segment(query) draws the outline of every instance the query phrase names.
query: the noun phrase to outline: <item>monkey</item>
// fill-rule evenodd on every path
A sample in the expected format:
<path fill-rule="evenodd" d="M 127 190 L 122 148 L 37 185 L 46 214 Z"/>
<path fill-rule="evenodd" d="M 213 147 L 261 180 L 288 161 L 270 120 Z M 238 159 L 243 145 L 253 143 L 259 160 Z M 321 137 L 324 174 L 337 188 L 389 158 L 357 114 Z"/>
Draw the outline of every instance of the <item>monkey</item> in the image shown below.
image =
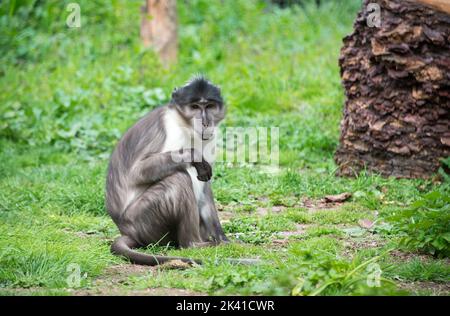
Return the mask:
<path fill-rule="evenodd" d="M 220 88 L 203 76 L 195 76 L 186 85 L 174 89 L 168 104 L 158 107 L 147 114 L 128 130 L 119 141 L 111 156 L 107 172 L 106 189 L 106 209 L 122 235 L 113 241 L 111 248 L 112 253 L 129 259 L 132 263 L 151 266 L 159 265 L 171 260 L 179 260 L 191 264 L 201 264 L 201 260 L 195 259 L 144 254 L 133 249 L 153 244 L 164 245 L 173 245 L 181 248 L 210 246 L 229 242 L 220 223 L 211 188 L 212 167 L 214 155 L 205 153 L 205 149 L 215 144 L 215 130 L 220 122 L 224 119 L 226 111 Z M 251 264 L 259 259 L 227 259 L 231 262 Z"/>

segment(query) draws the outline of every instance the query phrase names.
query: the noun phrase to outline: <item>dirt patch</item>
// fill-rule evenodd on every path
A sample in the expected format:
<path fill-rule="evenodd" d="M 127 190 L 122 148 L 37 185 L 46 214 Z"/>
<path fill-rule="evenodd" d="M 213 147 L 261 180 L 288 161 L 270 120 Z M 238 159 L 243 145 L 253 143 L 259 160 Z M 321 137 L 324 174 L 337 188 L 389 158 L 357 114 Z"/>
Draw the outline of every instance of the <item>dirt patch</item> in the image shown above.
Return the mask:
<path fill-rule="evenodd" d="M 127 275 L 125 276 L 144 274 L 148 273 L 157 269 L 155 267 L 147 266 L 132 264 L 121 264 L 117 265 L 111 266 L 105 269 L 105 271 L 104 275 L 107 276 L 120 276 Z"/>
<path fill-rule="evenodd" d="M 368 238 L 364 238 L 360 239 L 349 239 L 344 241 L 344 246 L 353 249 L 360 249 L 377 248 L 382 246 L 386 244 L 386 242 L 380 239 Z"/>
<path fill-rule="evenodd" d="M 309 212 L 313 212 L 323 210 L 330 210 L 335 209 L 340 207 L 345 203 L 343 202 L 333 202 L 327 201 L 323 199 L 316 200 L 308 198 L 303 198 L 299 205 L 301 207 L 306 208 Z"/>
<path fill-rule="evenodd" d="M 39 293 L 44 293 L 43 294 L 54 291 L 56 293 L 67 291 L 69 295 L 80 296 L 158 296 L 205 295 L 205 294 L 182 289 L 170 288 L 159 288 L 135 289 L 131 289 L 126 286 L 129 285 L 129 278 L 135 276 L 144 276 L 152 273 L 156 271 L 159 267 L 152 267 L 130 264 L 122 264 L 111 266 L 105 269 L 104 273 L 92 282 L 92 288 L 84 289 L 65 289 L 29 288 L 13 288 L 7 290 L 8 295 L 39 295 Z"/>
<path fill-rule="evenodd" d="M 296 229 L 291 231 L 278 232 L 275 234 L 279 237 L 271 242 L 274 243 L 272 244 L 283 246 L 290 242 L 289 241 L 290 238 L 300 236 L 305 234 L 306 233 L 306 229 L 312 225 L 300 224 L 296 224 Z"/>
<path fill-rule="evenodd" d="M 164 266 L 157 267 L 153 267 L 131 264 L 121 264 L 119 265 L 111 266 L 105 269 L 104 273 L 93 281 L 93 287 L 89 289 L 81 289 L 69 290 L 69 294 L 77 296 L 115 296 L 119 295 L 124 296 L 169 296 L 192 295 L 204 295 L 204 294 L 182 289 L 166 288 L 131 289 L 126 287 L 130 285 L 129 280 L 130 277 L 136 277 L 150 275 L 156 272 Z"/>
<path fill-rule="evenodd" d="M 399 288 L 406 290 L 415 294 L 420 294 L 424 291 L 428 292 L 432 295 L 441 295 L 450 296 L 450 282 L 444 283 L 440 283 L 428 281 L 419 281 L 417 282 L 396 282 Z"/>
<path fill-rule="evenodd" d="M 169 288 L 152 288 L 139 290 L 123 289 L 99 288 L 94 289 L 82 290 L 76 290 L 68 292 L 72 295 L 77 296 L 204 296 L 207 294 L 187 290 L 183 289 Z"/>
<path fill-rule="evenodd" d="M 185 270 L 191 268 L 192 266 L 191 264 L 184 262 L 180 260 L 171 260 L 167 262 L 160 266 L 160 269 L 167 270 L 175 269 L 176 270 Z"/>
<path fill-rule="evenodd" d="M 273 206 L 271 207 L 258 207 L 256 210 L 257 215 L 261 216 L 265 216 L 269 214 L 278 214 L 286 210 L 287 208 L 284 206 Z"/>
<path fill-rule="evenodd" d="M 152 267 L 140 265 L 130 264 L 121 264 L 119 265 L 111 266 L 105 269 L 104 273 L 93 281 L 93 286 L 101 288 L 105 287 L 105 288 L 118 286 L 119 285 L 127 285 L 129 277 L 138 276 L 143 276 L 152 273 L 156 271 L 157 267 Z"/>
<path fill-rule="evenodd" d="M 29 288 L 4 288 L 0 289 L 0 296 L 38 296 L 59 295 L 64 295 L 64 289 L 55 289 L 43 288 L 35 287 L 31 287 Z"/>
<path fill-rule="evenodd" d="M 270 199 L 266 196 L 260 196 L 256 198 L 258 199 L 257 200 L 263 203 L 269 203 Z"/>
<path fill-rule="evenodd" d="M 352 258 L 357 251 L 361 249 L 368 249 L 379 248 L 385 245 L 388 242 L 372 234 L 367 237 L 363 238 L 344 238 L 343 243 L 345 248 L 343 252 L 343 256 L 346 257 Z"/>
<path fill-rule="evenodd" d="M 279 214 L 285 211 L 290 207 L 298 207 L 305 208 L 311 212 L 323 210 L 331 210 L 339 208 L 347 202 L 351 198 L 352 194 L 347 192 L 335 195 L 327 195 L 320 199 L 313 199 L 305 197 L 300 200 L 296 199 L 293 203 L 288 205 L 280 204 L 276 204 L 272 206 L 268 206 L 269 200 L 270 199 L 265 196 L 255 198 L 258 202 L 262 202 L 262 205 L 256 207 L 256 215 L 261 216 L 265 216 L 269 214 Z M 237 214 L 233 209 L 240 206 L 238 205 L 230 204 L 224 205 L 218 203 L 217 206 L 219 217 L 222 221 L 227 222 Z"/>
<path fill-rule="evenodd" d="M 135 290 L 117 286 L 115 287 L 98 287 L 90 289 L 66 289 L 30 288 L 17 288 L 5 289 L 2 291 L 2 295 L 17 296 L 46 295 L 50 293 L 59 294 L 63 295 L 66 291 L 68 295 L 79 296 L 203 296 L 208 294 L 183 289 L 169 288 L 152 288 Z"/>
<path fill-rule="evenodd" d="M 391 252 L 390 253 L 395 262 L 401 262 L 410 261 L 415 259 L 419 259 L 420 261 L 427 262 L 436 259 L 429 255 L 411 252 L 405 252 L 396 249 Z M 444 261 L 447 265 L 450 265 L 450 261 L 449 257 L 444 259 L 439 259 Z"/>
<path fill-rule="evenodd" d="M 218 211 L 218 213 L 219 219 L 222 224 L 225 223 L 229 222 L 234 216 L 235 218 L 235 213 L 231 212 L 232 211 L 228 211 L 222 210 L 224 211 Z"/>

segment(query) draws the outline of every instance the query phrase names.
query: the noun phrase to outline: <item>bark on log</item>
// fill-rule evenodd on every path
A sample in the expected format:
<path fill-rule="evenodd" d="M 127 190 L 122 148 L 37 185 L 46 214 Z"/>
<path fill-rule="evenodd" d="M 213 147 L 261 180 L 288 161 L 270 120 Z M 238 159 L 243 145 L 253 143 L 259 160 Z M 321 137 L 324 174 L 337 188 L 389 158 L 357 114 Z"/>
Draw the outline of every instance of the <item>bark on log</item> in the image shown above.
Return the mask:
<path fill-rule="evenodd" d="M 364 168 L 383 175 L 408 178 L 429 177 L 440 168 L 440 159 L 450 156 L 450 15 L 419 3 L 400 0 L 364 0 L 363 7 L 354 24 L 354 32 L 345 38 L 340 59 L 341 75 L 346 96 L 346 100 L 341 127 L 340 145 L 335 155 L 340 175 L 352 176 Z M 366 20 L 373 11 L 368 12 L 368 3 L 379 3 L 381 10 L 381 27 L 369 27 Z"/>
<path fill-rule="evenodd" d="M 159 55 L 162 62 L 166 66 L 176 61 L 178 52 L 178 37 L 177 32 L 178 28 L 176 4 L 176 0 L 146 0 L 146 5 L 142 9 L 142 18 L 140 32 L 144 47 L 148 47 L 152 46 Z"/>
<path fill-rule="evenodd" d="M 409 0 L 412 1 L 418 2 L 423 4 L 428 5 L 446 13 L 450 14 L 450 0 Z"/>

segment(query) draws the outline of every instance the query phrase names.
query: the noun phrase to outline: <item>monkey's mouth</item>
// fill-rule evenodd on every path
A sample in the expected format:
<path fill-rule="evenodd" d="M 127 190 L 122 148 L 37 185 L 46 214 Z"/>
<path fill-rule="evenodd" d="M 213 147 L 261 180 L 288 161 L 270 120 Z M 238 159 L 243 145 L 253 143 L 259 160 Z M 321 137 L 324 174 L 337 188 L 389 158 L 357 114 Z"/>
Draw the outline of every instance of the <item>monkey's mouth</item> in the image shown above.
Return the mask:
<path fill-rule="evenodd" d="M 213 133 L 209 134 L 202 133 L 202 140 L 208 140 L 212 138 L 213 137 Z"/>
<path fill-rule="evenodd" d="M 207 140 L 211 139 L 214 135 L 214 129 L 212 128 L 210 129 L 206 129 L 202 131 L 202 140 Z"/>

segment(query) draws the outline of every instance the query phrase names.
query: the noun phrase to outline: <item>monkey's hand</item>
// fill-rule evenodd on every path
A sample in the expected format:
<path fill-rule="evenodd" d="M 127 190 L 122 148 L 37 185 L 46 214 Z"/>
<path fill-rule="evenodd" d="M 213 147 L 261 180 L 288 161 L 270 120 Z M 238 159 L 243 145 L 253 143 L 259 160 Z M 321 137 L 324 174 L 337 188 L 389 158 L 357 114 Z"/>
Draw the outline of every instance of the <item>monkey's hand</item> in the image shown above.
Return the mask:
<path fill-rule="evenodd" d="M 196 168 L 198 176 L 197 175 L 198 180 L 205 182 L 209 181 L 211 179 L 212 175 L 212 169 L 210 165 L 203 157 L 201 162 L 192 162 L 192 165 Z"/>

